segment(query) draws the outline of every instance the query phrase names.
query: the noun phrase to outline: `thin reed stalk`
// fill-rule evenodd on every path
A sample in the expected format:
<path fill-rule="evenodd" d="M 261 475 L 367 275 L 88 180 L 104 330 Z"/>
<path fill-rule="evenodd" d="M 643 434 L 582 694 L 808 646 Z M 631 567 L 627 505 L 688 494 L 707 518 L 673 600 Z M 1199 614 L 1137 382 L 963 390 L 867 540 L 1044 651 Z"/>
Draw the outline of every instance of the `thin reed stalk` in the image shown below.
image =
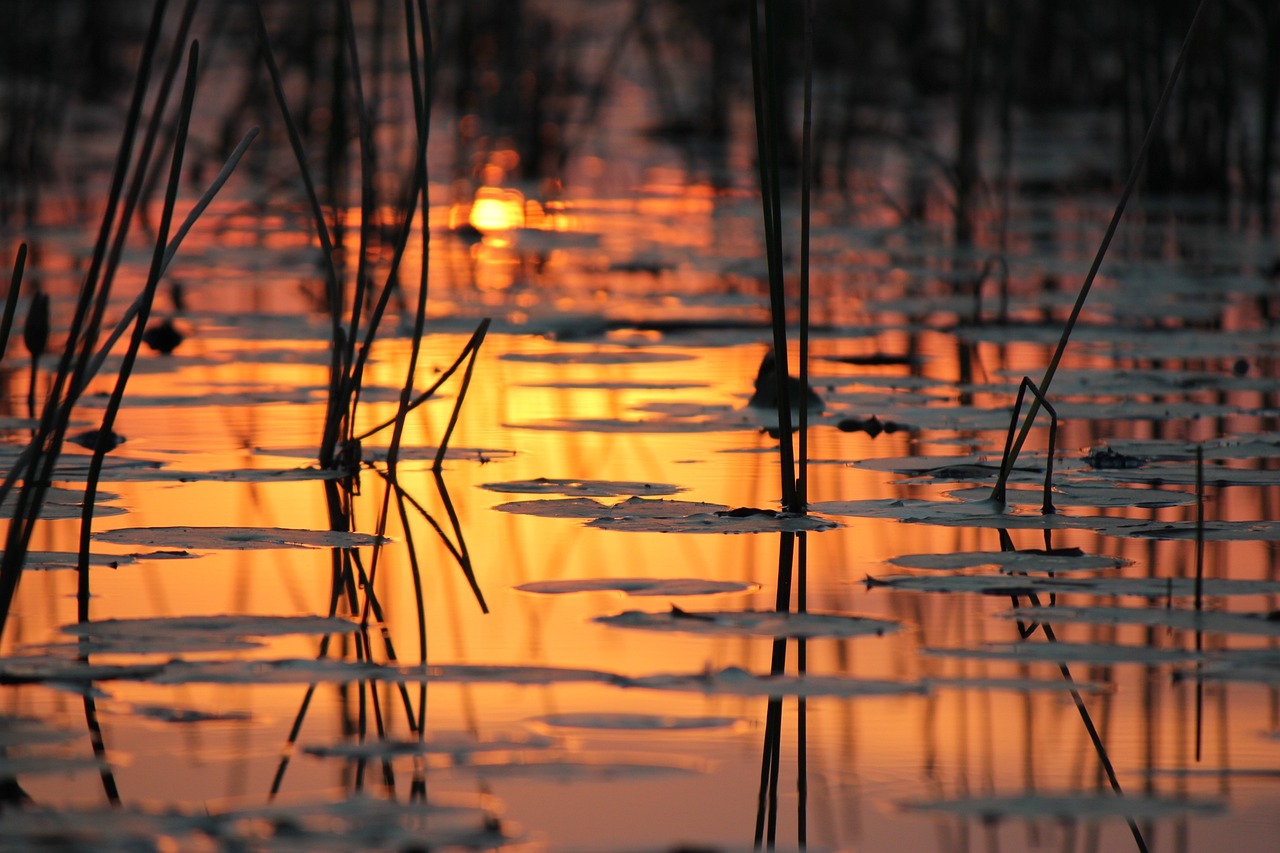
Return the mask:
<path fill-rule="evenodd" d="M 799 379 L 802 390 L 809 388 L 810 257 L 811 209 L 813 176 L 813 136 L 812 129 L 813 95 L 813 19 L 812 0 L 805 0 L 802 8 L 803 40 L 802 56 L 803 72 L 802 141 L 801 146 L 801 212 L 800 235 L 799 310 Z M 796 492 L 797 511 L 807 511 L 808 419 L 808 406 L 806 400 L 798 408 L 798 469 Z"/>
<path fill-rule="evenodd" d="M 1041 395 L 1047 396 L 1052 382 L 1101 265 L 1146 162 L 1175 85 L 1180 76 L 1209 0 L 1201 0 L 1197 7 L 1175 62 L 1166 82 L 1118 202 L 1064 327 L 1052 357 L 1038 386 Z M 992 493 L 993 499 L 1002 499 L 1007 481 L 1017 457 L 1026 441 L 1041 406 L 1040 396 L 1033 400 L 1014 443 L 1009 447 L 1002 460 L 1000 472 Z"/>
<path fill-rule="evenodd" d="M 177 122 L 177 130 L 169 175 L 149 273 L 142 292 L 132 335 L 122 361 L 114 388 L 108 400 L 97 436 L 88 472 L 82 506 L 78 564 L 78 618 L 80 622 L 89 621 L 89 550 L 97 488 L 106 454 L 114 445 L 113 428 L 123 401 L 125 390 L 142 344 L 146 325 L 163 272 L 170 230 L 177 199 L 196 85 L 196 73 L 199 57 L 199 42 L 192 42 L 189 51 L 186 77 Z"/>
<path fill-rule="evenodd" d="M 782 504 L 790 512 L 800 512 L 796 492 L 796 478 L 788 381 L 789 374 L 787 340 L 785 284 L 783 267 L 779 164 L 779 146 L 781 142 L 781 96 L 777 73 L 776 0 L 750 0 L 750 24 L 754 101 L 757 144 L 757 156 L 770 296 L 772 336 L 776 367 L 777 403 Z M 761 1 L 764 5 L 763 22 L 760 12 Z"/>
<path fill-rule="evenodd" d="M 118 216 L 152 65 L 159 41 L 166 2 L 157 0 L 141 53 L 137 74 L 107 195 L 107 199 L 88 269 L 82 283 L 68 330 L 66 344 L 51 382 L 38 426 L 27 449 L 11 469 L 0 494 L 6 493 L 20 479 L 24 487 L 19 491 L 6 533 L 4 554 L 0 564 L 0 633 L 2 637 L 21 575 L 30 541 L 57 462 L 79 388 L 83 387 L 85 365 L 98 331 L 92 327 L 93 316 L 101 317 L 91 309 L 97 301 L 104 264 L 108 264 L 107 248 Z"/>
<path fill-rule="evenodd" d="M 2 315 L 0 315 L 0 359 L 2 359 L 7 351 L 8 343 L 11 334 L 28 253 L 28 244 L 22 241 L 16 254 L 13 269 Z"/>

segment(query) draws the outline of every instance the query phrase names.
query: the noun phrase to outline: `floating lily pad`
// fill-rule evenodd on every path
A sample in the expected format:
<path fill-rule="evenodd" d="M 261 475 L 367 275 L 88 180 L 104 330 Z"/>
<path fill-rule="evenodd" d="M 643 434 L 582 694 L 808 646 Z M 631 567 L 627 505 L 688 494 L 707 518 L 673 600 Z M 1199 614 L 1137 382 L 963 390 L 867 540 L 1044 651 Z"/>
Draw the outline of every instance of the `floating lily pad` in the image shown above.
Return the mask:
<path fill-rule="evenodd" d="M 924 592 L 964 592 L 994 595 L 1071 594 L 1118 596 L 1137 596 L 1151 599 L 1172 598 L 1189 598 L 1195 596 L 1195 582 L 1193 578 L 1069 577 L 1044 577 L 1001 574 L 944 575 L 905 575 L 876 578 L 868 576 L 865 581 L 868 587 L 887 587 Z M 1280 595 L 1280 581 L 1220 579 L 1205 579 L 1201 585 L 1201 594 L 1211 597 L 1222 597 L 1234 595 Z M 1045 619 L 1051 621 L 1052 616 L 1046 615 Z"/>
<path fill-rule="evenodd" d="M 100 769 L 103 764 L 91 756 L 29 755 L 27 756 L 0 756 L 0 779 L 12 780 L 21 777 L 42 774 L 66 774 L 85 770 Z"/>
<path fill-rule="evenodd" d="M 502 493 L 554 494 L 576 497 L 602 497 L 647 495 L 652 496 L 670 495 L 685 491 L 686 487 L 670 484 L 626 481 L 580 480 L 538 478 L 531 480 L 488 483 L 482 484 L 482 488 Z"/>
<path fill-rule="evenodd" d="M 78 553 L 72 552 L 27 551 L 23 569 L 44 570 L 77 569 L 78 565 Z M 135 557 L 126 555 L 113 555 L 89 554 L 89 565 L 94 566 L 114 568 L 136 562 Z"/>
<path fill-rule="evenodd" d="M 1121 558 L 1099 555 L 1086 554 L 1077 549 L 1056 549 L 1047 553 L 1042 550 L 1032 550 L 989 552 L 958 552 L 931 554 L 905 555 L 887 560 L 890 564 L 907 568 L 943 570 L 954 570 L 993 565 L 1008 573 L 1086 571 L 1113 569 L 1129 565 L 1131 561 Z"/>
<path fill-rule="evenodd" d="M 1003 528 L 1076 528 L 1089 525 L 1090 519 L 1080 519 L 1058 514 L 1016 513 L 1007 506 L 989 500 L 969 501 L 908 499 L 867 499 L 847 501 L 822 501 L 809 504 L 812 511 L 828 515 L 895 519 L 908 523 L 938 524 L 942 525 Z"/>
<path fill-rule="evenodd" d="M 57 487 L 49 487 L 45 492 L 39 515 L 40 519 L 49 520 L 78 519 L 82 516 L 84 494 L 82 490 L 69 489 Z M 118 499 L 117 495 L 106 492 L 100 492 L 95 496 L 94 509 L 94 516 L 98 518 L 116 517 L 124 514 L 128 511 L 124 507 L 110 505 L 109 501 Z M 7 517 L 11 515 L 16 504 L 18 490 L 14 489 L 0 506 L 0 515 Z"/>
<path fill-rule="evenodd" d="M 1028 642 L 1008 644 L 992 644 L 969 648 L 928 648 L 921 650 L 924 655 L 967 659 L 1007 661 L 1020 663 L 1035 662 L 1075 662 L 1093 665 L 1108 665 L 1131 663 L 1149 666 L 1187 662 L 1196 658 L 1196 653 L 1180 649 L 1100 643 L 1071 643 L 1058 641 L 1054 642 Z"/>
<path fill-rule="evenodd" d="M 199 636 L 206 635 L 249 637 L 284 636 L 290 635 L 344 633 L 358 630 L 358 625 L 346 619 L 306 615 L 290 616 L 262 616 L 236 614 L 99 620 L 65 625 L 60 629 L 63 633 L 86 638 L 132 638 L 177 636 L 187 634 Z"/>
<path fill-rule="evenodd" d="M 1191 461 L 1183 464 L 1155 464 L 1129 470 L 1107 471 L 1107 477 L 1115 481 L 1157 484 L 1195 485 L 1200 477 L 1197 472 L 1195 462 Z M 1203 475 L 1200 480 L 1204 485 L 1216 487 L 1229 486 L 1263 486 L 1280 484 L 1280 469 L 1230 468 L 1214 464 L 1206 464 L 1203 468 Z"/>
<path fill-rule="evenodd" d="M 178 549 L 233 550 L 246 550 L 288 548 L 349 548 L 366 547 L 391 541 L 374 535 L 341 531 L 307 530 L 278 528 L 173 526 L 175 527 L 123 528 L 95 533 L 93 538 L 104 542 Z"/>
<path fill-rule="evenodd" d="M 754 675 L 736 667 L 730 667 L 723 670 L 681 674 L 659 674 L 625 679 L 622 686 L 660 690 L 693 692 L 717 695 L 788 697 L 846 697 L 896 696 L 927 693 L 927 687 L 921 682 L 862 679 L 833 676 Z"/>
<path fill-rule="evenodd" d="M 135 705 L 130 708 L 130 714 L 164 723 L 183 724 L 234 722 L 246 722 L 252 720 L 252 715 L 243 711 L 208 711 L 197 709 L 172 707 L 157 705 Z"/>
<path fill-rule="evenodd" d="M 1174 540 L 1194 540 L 1201 536 L 1206 541 L 1280 541 L 1280 521 L 1223 521 L 1211 520 L 1199 525 L 1194 521 L 1170 522 L 1135 522 L 1111 519 L 1109 523 L 1097 525 L 1098 530 L 1109 535 L 1139 538 Z"/>
<path fill-rule="evenodd" d="M 943 689 L 1009 691 L 1024 693 L 1051 692 L 1069 692 L 1073 690 L 1093 693 L 1110 691 L 1112 686 L 1102 683 L 1075 681 L 1069 682 L 1061 678 L 1054 680 L 1027 678 L 927 678 L 922 681 L 930 691 Z"/>
<path fill-rule="evenodd" d="M 1165 490 L 1109 487 L 1102 484 L 1090 485 L 1078 482 L 1072 483 L 1057 482 L 1050 496 L 1055 507 L 1122 507 L 1161 508 L 1195 503 L 1196 497 L 1194 493 Z M 1006 501 L 1013 504 L 1039 506 L 1043 503 L 1043 489 L 1009 488 L 1006 492 Z M 990 495 L 990 487 L 977 487 L 948 492 L 948 496 L 961 500 L 983 499 Z"/>
<path fill-rule="evenodd" d="M 543 594 L 559 594 L 600 591 L 610 591 L 623 592 L 630 596 L 679 596 L 708 595 L 747 591 L 758 588 L 758 584 L 732 581 L 716 581 L 692 578 L 597 578 L 593 579 L 537 581 L 519 585 L 514 588 L 524 592 Z"/>
<path fill-rule="evenodd" d="M 599 519 L 606 518 L 643 518 L 656 519 L 681 518 L 698 513 L 705 514 L 728 508 L 721 505 L 697 502 L 675 501 L 634 497 L 613 505 L 605 504 L 590 498 L 542 499 L 509 502 L 498 505 L 493 508 L 505 512 L 543 517 Z"/>
<path fill-rule="evenodd" d="M 298 482 L 333 480 L 346 476 L 346 472 L 316 467 L 282 468 L 250 468 L 215 470 L 183 470 L 152 466 L 119 467 L 103 474 L 103 480 L 114 482 L 241 482 L 251 483 Z"/>
<path fill-rule="evenodd" d="M 1011 819 L 1050 818 L 1065 820 L 1091 822 L 1119 818 L 1150 820 L 1180 816 L 1190 813 L 1206 815 L 1221 811 L 1223 806 L 1214 802 L 1166 797 L 1126 795 L 1122 797 L 1089 793 L 1052 795 L 1045 794 L 903 801 L 897 804 L 907 810 L 941 812 L 988 822 Z"/>
<path fill-rule="evenodd" d="M 679 757 L 662 758 L 656 757 L 617 756 L 612 758 L 606 754 L 593 753 L 589 758 L 555 758 L 536 756 L 522 756 L 519 761 L 489 761 L 478 759 L 456 767 L 455 771 L 473 774 L 485 779 L 529 778 L 567 783 L 596 782 L 651 779 L 672 776 L 686 776 L 703 774 L 708 769 L 703 762 Z"/>
<path fill-rule="evenodd" d="M 898 630 L 901 624 L 892 621 L 847 615 L 804 613 L 781 613 L 774 611 L 687 611 L 673 607 L 667 612 L 627 611 L 616 615 L 597 617 L 594 621 L 615 627 L 719 635 L 789 638 L 847 637 L 881 635 Z"/>
<path fill-rule="evenodd" d="M 537 686 L 569 682 L 619 683 L 619 676 L 598 670 L 512 665 L 384 665 L 324 658 L 320 659 L 232 660 L 218 661 L 174 661 L 162 666 L 139 671 L 138 678 L 161 684 L 279 684 L 346 683 L 364 680 L 382 681 L 390 683 L 422 683 L 513 684 Z M 5 672 L 0 658 L 0 676 Z M 129 678 L 122 674 L 114 677 Z"/>
<path fill-rule="evenodd" d="M 83 733 L 68 729 L 55 728 L 40 720 L 28 717 L 0 715 L 0 750 L 7 750 L 14 747 L 25 747 L 61 743 L 77 739 Z"/>
<path fill-rule="evenodd" d="M 728 728 L 738 724 L 738 718 L 717 716 L 684 716 L 629 713 L 599 713 L 582 712 L 549 714 L 528 721 L 553 728 L 623 731 L 701 731 Z"/>
<path fill-rule="evenodd" d="M 314 744 L 303 747 L 304 752 L 315 757 L 370 760 L 387 759 L 411 755 L 446 755 L 457 761 L 469 761 L 474 756 L 489 752 L 509 752 L 515 750 L 544 750 L 558 745 L 560 741 L 547 737 L 524 733 L 480 739 L 465 733 L 433 733 L 430 737 L 422 740 L 372 740 L 361 742 L 345 742 L 327 745 Z"/>
<path fill-rule="evenodd" d="M 1058 623 L 1062 622 L 1110 625 L 1128 624 L 1169 628 L 1210 633 L 1237 634 L 1257 636 L 1280 636 L 1280 617 L 1275 613 L 1222 612 L 1165 607 L 1139 608 L 1115 607 L 1074 607 L 1057 606 L 1048 608 L 1016 608 L 1003 615 L 1013 618 Z"/>
<path fill-rule="evenodd" d="M 813 515 L 803 515 L 772 511 L 743 515 L 733 515 L 724 510 L 711 513 L 701 512 L 679 517 L 660 517 L 633 515 L 597 518 L 585 526 L 615 531 L 672 533 L 748 533 L 817 532 L 839 528 L 839 523 Z"/>

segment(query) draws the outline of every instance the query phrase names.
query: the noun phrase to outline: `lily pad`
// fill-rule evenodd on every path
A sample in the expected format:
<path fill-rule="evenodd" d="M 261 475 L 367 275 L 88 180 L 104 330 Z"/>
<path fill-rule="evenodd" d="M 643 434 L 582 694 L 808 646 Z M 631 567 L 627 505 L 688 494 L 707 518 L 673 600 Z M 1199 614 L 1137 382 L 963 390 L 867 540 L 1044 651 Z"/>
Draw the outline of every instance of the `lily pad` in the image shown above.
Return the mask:
<path fill-rule="evenodd" d="M 1196 653 L 1180 649 L 1101 643 L 1073 643 L 1058 641 L 1054 642 L 1028 642 L 1008 644 L 991 644 L 970 648 L 928 648 L 921 650 L 924 655 L 966 659 L 1007 661 L 1020 663 L 1037 662 L 1076 662 L 1094 665 L 1108 665 L 1132 663 L 1148 666 L 1188 662 L 1197 658 Z"/>
<path fill-rule="evenodd" d="M 867 586 L 943 593 L 966 592 L 992 595 L 1075 594 L 1117 596 L 1136 596 L 1150 599 L 1189 598 L 1195 596 L 1195 581 L 1191 578 L 1071 577 L 1044 577 L 1002 574 L 943 575 L 903 575 L 877 578 L 869 576 L 864 580 Z M 1202 580 L 1201 591 L 1203 595 L 1216 598 L 1234 595 L 1280 595 L 1280 581 L 1220 579 Z"/>
<path fill-rule="evenodd" d="M 701 731 L 728 728 L 738 724 L 738 718 L 717 716 L 685 716 L 630 713 L 581 712 L 550 714 L 534 718 L 528 721 L 552 728 L 622 731 Z"/>
<path fill-rule="evenodd" d="M 835 614 L 799 613 L 782 613 L 774 611 L 687 611 L 673 607 L 667 612 L 628 611 L 610 616 L 597 617 L 593 621 L 612 626 L 637 629 L 718 635 L 793 638 L 877 636 L 898 630 L 902 626 L 893 621 Z"/>
<path fill-rule="evenodd" d="M 474 756 L 489 752 L 508 752 L 516 750 L 544 750 L 558 745 L 560 741 L 547 737 L 524 733 L 480 739 L 468 733 L 435 733 L 422 740 L 370 740 L 362 742 L 344 742 L 326 745 L 314 744 L 303 747 L 304 752 L 315 757 L 370 760 L 393 758 L 412 755 L 447 755 L 455 761 L 469 761 Z"/>
<path fill-rule="evenodd" d="M 1013 618 L 1058 623 L 1062 622 L 1109 625 L 1142 625 L 1212 633 L 1280 637 L 1280 620 L 1274 612 L 1264 613 L 1225 612 L 1164 607 L 1139 608 L 1102 606 L 1094 607 L 1074 607 L 1057 606 L 1046 608 L 1016 608 L 1003 615 Z"/>
<path fill-rule="evenodd" d="M 686 491 L 685 487 L 670 484 L 627 481 L 581 480 L 538 478 L 532 480 L 486 483 L 480 487 L 493 491 L 506 493 L 555 494 L 573 497 L 601 497 L 646 495 L 655 496 L 670 495 Z"/>
<path fill-rule="evenodd" d="M 839 528 L 839 523 L 813 515 L 794 514 L 769 510 L 735 515 L 733 510 L 721 510 L 713 512 L 697 512 L 689 515 L 668 517 L 631 514 L 597 518 L 585 526 L 602 529 L 632 532 L 682 533 L 748 533 L 817 532 Z"/>
<path fill-rule="evenodd" d="M 39 570 L 77 569 L 78 565 L 78 553 L 72 552 L 28 551 L 23 565 L 24 569 Z M 116 568 L 121 565 L 136 563 L 135 557 L 126 555 L 113 555 L 89 554 L 89 566 Z"/>
<path fill-rule="evenodd" d="M 614 518 L 647 518 L 656 519 L 681 518 L 698 513 L 704 514 L 727 508 L 721 505 L 697 502 L 675 501 L 634 497 L 612 505 L 605 504 L 590 498 L 540 499 L 510 502 L 498 505 L 494 509 L 504 512 L 553 518 L 582 518 L 591 519 Z"/>
<path fill-rule="evenodd" d="M 280 684 L 347 683 L 364 680 L 398 683 L 425 683 L 508 684 L 539 686 L 560 683 L 618 683 L 619 676 L 598 670 L 514 665 L 389 665 L 326 659 L 231 660 L 213 661 L 175 661 L 139 674 L 139 679 L 161 684 Z"/>
<path fill-rule="evenodd" d="M 1070 483 L 1058 482 L 1050 494 L 1055 507 L 1122 507 L 1161 508 L 1195 503 L 1197 497 L 1193 493 L 1167 490 L 1109 487 L 1099 482 L 1093 485 L 1079 482 Z M 1043 489 L 1009 488 L 1006 492 L 1006 499 L 1009 503 L 1039 507 L 1043 502 Z M 990 487 L 976 487 L 948 492 L 948 496 L 961 500 L 983 499 L 990 495 Z"/>
<path fill-rule="evenodd" d="M 246 722 L 252 720 L 252 715 L 247 712 L 230 710 L 226 711 L 209 711 L 187 708 L 180 708 L 158 705 L 134 705 L 129 709 L 131 714 L 148 719 L 166 723 L 187 725 L 201 723 Z"/>
<path fill-rule="evenodd" d="M 778 698 L 791 697 L 841 697 L 848 698 L 881 696 L 922 695 L 928 691 L 924 683 L 889 680 L 862 679 L 836 676 L 755 675 L 734 666 L 718 671 L 708 671 L 684 674 L 659 674 L 625 679 L 622 686 L 659 690 L 703 693 L 711 695 L 766 696 Z"/>
<path fill-rule="evenodd" d="M 758 588 L 758 584 L 732 581 L 716 581 L 693 578 L 596 578 L 592 579 L 539 581 L 522 584 L 515 587 L 519 591 L 542 594 L 561 594 L 582 592 L 609 591 L 622 592 L 630 596 L 687 596 L 720 594 L 747 591 Z"/>
<path fill-rule="evenodd" d="M 1081 571 L 1093 571 L 1119 568 L 1131 564 L 1130 560 L 1102 555 L 1085 554 L 1077 549 L 1056 549 L 1047 553 L 1043 550 L 1031 550 L 988 552 L 956 552 L 932 554 L 905 555 L 887 560 L 890 564 L 906 568 L 945 570 L 953 570 L 992 565 L 1007 573 Z"/>
<path fill-rule="evenodd" d="M 1128 795 L 1120 797 L 1089 792 L 1074 794 L 1027 794 L 1023 795 L 901 801 L 898 805 L 906 810 L 939 812 L 980 820 L 987 823 L 1010 819 L 1050 818 L 1065 820 L 1091 822 L 1120 818 L 1139 820 L 1152 820 L 1179 816 L 1191 813 L 1206 815 L 1221 812 L 1222 806 L 1215 802 L 1165 797 Z"/>
<path fill-rule="evenodd" d="M 703 762 L 680 757 L 671 758 L 624 756 L 611 757 L 606 754 L 594 753 L 588 758 L 564 758 L 535 756 L 523 756 L 517 761 L 497 761 L 475 760 L 456 767 L 454 771 L 473 774 L 485 779 L 529 778 L 567 783 L 598 782 L 653 779 L 662 777 L 700 775 L 708 769 Z"/>
<path fill-rule="evenodd" d="M 230 550 L 247 550 L 289 548 L 349 548 L 366 547 L 391 541 L 382 537 L 354 532 L 276 528 L 175 526 L 171 527 L 124 528 L 94 533 L 94 538 L 103 542 L 177 549 Z"/>
<path fill-rule="evenodd" d="M 196 636 L 211 635 L 248 637 L 285 636 L 289 635 L 345 633 L 358 630 L 357 624 L 342 618 L 303 615 L 295 616 L 258 616 L 243 614 L 229 615 L 188 616 L 101 620 L 64 625 L 61 629 L 63 633 L 79 637 L 104 639 L 111 638 L 167 637 L 187 634 Z"/>

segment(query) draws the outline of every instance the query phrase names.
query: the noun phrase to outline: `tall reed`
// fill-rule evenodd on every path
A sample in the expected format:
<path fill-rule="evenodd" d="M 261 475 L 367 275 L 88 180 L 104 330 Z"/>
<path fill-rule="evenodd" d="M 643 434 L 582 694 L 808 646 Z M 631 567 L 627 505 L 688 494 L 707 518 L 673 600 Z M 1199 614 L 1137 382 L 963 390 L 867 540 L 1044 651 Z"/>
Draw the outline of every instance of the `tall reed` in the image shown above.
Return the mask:
<path fill-rule="evenodd" d="M 1131 196 L 1138 182 L 1175 86 L 1180 76 L 1209 0 L 1201 0 L 1193 16 L 1173 67 L 1170 72 L 1136 158 L 1098 249 L 1082 284 L 1049 363 L 1039 384 L 1034 387 L 1035 395 L 1015 439 L 1007 447 L 1002 459 L 1000 471 L 992 493 L 993 499 L 1003 501 L 1008 478 L 1034 423 L 1035 417 L 1041 409 L 1041 400 L 1047 398 L 1050 385 L 1063 357 L 1073 331 Z M 1019 415 L 1016 407 L 1013 414 L 1014 421 Z"/>

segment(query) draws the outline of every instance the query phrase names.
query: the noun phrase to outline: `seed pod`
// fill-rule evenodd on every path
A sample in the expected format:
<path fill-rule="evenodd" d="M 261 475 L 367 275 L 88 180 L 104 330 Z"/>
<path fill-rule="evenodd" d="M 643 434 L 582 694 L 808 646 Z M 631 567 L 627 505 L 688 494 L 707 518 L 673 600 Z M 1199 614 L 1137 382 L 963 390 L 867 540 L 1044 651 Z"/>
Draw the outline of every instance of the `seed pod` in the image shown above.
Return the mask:
<path fill-rule="evenodd" d="M 33 296 L 23 333 L 24 343 L 33 360 L 39 359 L 46 349 L 50 330 L 50 301 L 47 295 L 38 290 Z"/>

